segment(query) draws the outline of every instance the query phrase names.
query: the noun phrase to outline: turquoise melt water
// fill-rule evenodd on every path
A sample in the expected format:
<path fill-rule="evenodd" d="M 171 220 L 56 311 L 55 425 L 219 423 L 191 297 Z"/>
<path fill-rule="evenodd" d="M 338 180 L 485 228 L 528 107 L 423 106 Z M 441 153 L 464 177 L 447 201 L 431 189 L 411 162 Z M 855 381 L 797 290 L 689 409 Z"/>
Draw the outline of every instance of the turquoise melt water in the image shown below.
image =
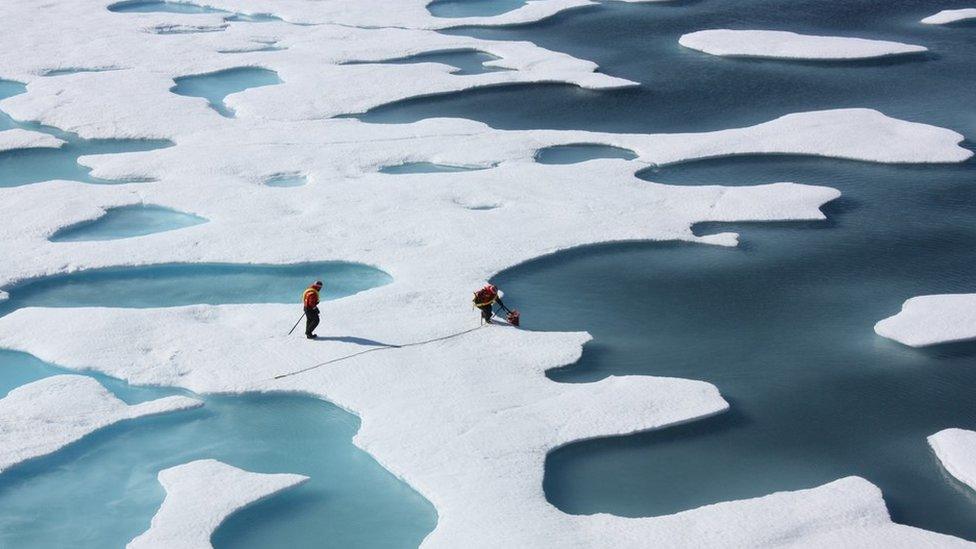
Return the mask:
<path fill-rule="evenodd" d="M 63 228 L 52 235 L 48 240 L 55 241 L 93 241 L 122 239 L 174 230 L 208 222 L 204 218 L 162 207 L 151 205 L 135 205 L 108 209 L 104 215 L 94 220 L 80 223 Z"/>
<path fill-rule="evenodd" d="M 221 115 L 229 118 L 234 116 L 234 111 L 225 105 L 223 101 L 228 95 L 252 88 L 280 84 L 281 82 L 275 71 L 254 67 L 240 67 L 211 73 L 188 76 L 174 79 L 175 85 L 170 91 L 179 95 L 205 98 L 210 106 Z"/>
<path fill-rule="evenodd" d="M 475 166 L 471 167 L 440 164 L 427 162 L 410 162 L 397 165 L 384 167 L 380 169 L 380 173 L 391 174 L 441 173 L 460 172 L 481 170 L 487 168 Z"/>
<path fill-rule="evenodd" d="M 265 182 L 266 185 L 274 187 L 296 187 L 305 185 L 308 181 L 307 177 L 301 174 L 280 174 L 268 178 Z"/>
<path fill-rule="evenodd" d="M 617 147 L 595 144 L 573 144 L 548 147 L 540 150 L 536 153 L 535 160 L 542 164 L 572 164 L 597 159 L 615 158 L 629 160 L 635 159 L 637 155 L 631 150 Z"/>
<path fill-rule="evenodd" d="M 300 473 L 312 477 L 307 484 L 263 502 L 227 521 L 214 538 L 215 547 L 264 547 L 304 545 L 310 540 L 326 540 L 342 547 L 415 547 L 434 526 L 437 517 L 432 505 L 350 443 L 360 424 L 356 417 L 328 403 L 304 396 L 205 396 L 203 409 L 126 422 L 100 431 L 60 452 L 25 463 L 0 476 L 0 545 L 14 547 L 120 547 L 146 529 L 165 494 L 155 478 L 159 470 L 197 459 L 214 458 L 251 471 Z M 312 279 L 324 279 L 323 299 L 333 299 L 389 282 L 389 275 L 359 264 L 319 263 L 286 266 L 248 265 L 170 265 L 82 272 L 37 280 L 10 289 L 10 298 L 0 313 L 29 305 L 67 307 L 87 306 L 152 307 L 200 303 L 291 302 L 298 303 L 300 292 Z M 0 394 L 43 377 L 69 372 L 23 353 L 0 350 Z M 135 387 L 98 374 L 96 378 L 125 402 L 136 403 L 178 392 L 167 389 Z"/>
<path fill-rule="evenodd" d="M 154 150 L 172 146 L 172 142 L 165 140 L 113 139 L 83 139 L 72 133 L 35 123 L 16 121 L 0 110 L 0 130 L 17 128 L 50 134 L 66 142 L 59 148 L 18 149 L 0 152 L 0 187 L 11 187 L 59 179 L 99 184 L 106 184 L 134 182 L 130 180 L 117 181 L 92 177 L 90 169 L 78 163 L 78 159 L 82 156 Z M 26 92 L 25 86 L 18 82 L 0 80 L 0 100 Z"/>
<path fill-rule="evenodd" d="M 53 307 L 119 307 L 142 308 L 177 306 L 195 304 L 265 303 L 295 303 L 298 309 L 301 292 L 316 279 L 325 282 L 321 294 L 324 299 L 336 299 L 388 283 L 393 279 L 382 271 L 366 265 L 340 262 L 319 262 L 285 265 L 200 263 L 196 264 L 169 264 L 89 270 L 34 279 L 4 289 L 10 295 L 6 301 L 0 301 L 0 315 L 15 309 L 30 306 Z"/>
<path fill-rule="evenodd" d="M 204 396 L 204 408 L 137 420 L 106 428 L 55 454 L 26 463 L 0 475 L 0 545 L 7 547 L 121 547 L 145 530 L 165 495 L 155 476 L 162 469 L 198 459 L 213 458 L 250 471 L 299 473 L 311 477 L 308 483 L 264 501 L 230 518 L 218 531 L 213 540 L 216 547 L 269 547 L 304 546 L 311 540 L 325 540 L 338 547 L 415 548 L 437 522 L 433 507 L 350 442 L 360 425 L 356 417 L 328 403 L 300 396 Z M 0 390 L 59 373 L 68 373 L 26 354 L 0 350 Z M 96 377 L 119 397 L 131 403 L 166 396 L 174 391 L 133 387 L 104 376 Z"/>
<path fill-rule="evenodd" d="M 152 0 L 132 0 L 114 3 L 108 6 L 108 11 L 123 13 L 169 13 L 192 14 L 223 13 L 228 13 L 226 11 L 189 3 Z"/>
<path fill-rule="evenodd" d="M 452 51 L 438 51 L 376 62 L 352 62 L 346 64 L 373 64 L 377 63 L 388 64 L 403 64 L 436 63 L 452 66 L 456 69 L 452 74 L 459 75 L 468 75 L 510 70 L 506 68 L 485 65 L 486 62 L 498 60 L 496 56 L 476 50 L 467 49 Z"/>

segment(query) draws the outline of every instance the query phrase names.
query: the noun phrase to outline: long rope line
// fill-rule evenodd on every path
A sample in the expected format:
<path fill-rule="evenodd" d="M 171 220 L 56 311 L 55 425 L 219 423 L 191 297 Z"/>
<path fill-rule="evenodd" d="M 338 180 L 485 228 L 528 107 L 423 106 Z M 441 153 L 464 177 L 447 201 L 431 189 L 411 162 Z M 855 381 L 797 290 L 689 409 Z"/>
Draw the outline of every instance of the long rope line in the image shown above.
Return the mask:
<path fill-rule="evenodd" d="M 392 349 L 400 349 L 429 344 L 454 338 L 473 332 L 482 328 L 484 325 L 448 335 L 422 341 L 414 342 L 401 345 L 393 345 L 379 346 L 333 359 L 298 370 L 291 372 L 274 376 L 274 380 L 281 379 L 307 372 L 317 368 L 353 358 L 362 355 L 373 352 Z"/>

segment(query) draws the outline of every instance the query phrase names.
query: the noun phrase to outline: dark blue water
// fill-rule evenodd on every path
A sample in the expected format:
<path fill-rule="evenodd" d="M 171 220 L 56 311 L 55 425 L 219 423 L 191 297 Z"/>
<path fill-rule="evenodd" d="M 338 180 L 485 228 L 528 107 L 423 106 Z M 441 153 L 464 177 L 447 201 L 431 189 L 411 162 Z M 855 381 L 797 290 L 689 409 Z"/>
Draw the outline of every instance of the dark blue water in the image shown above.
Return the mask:
<path fill-rule="evenodd" d="M 250 471 L 299 473 L 312 477 L 306 484 L 269 499 L 229 519 L 214 535 L 215 547 L 269 547 L 308 546 L 311 540 L 325 540 L 339 547 L 415 548 L 437 521 L 433 506 L 350 443 L 360 424 L 356 417 L 328 403 L 299 396 L 204 397 L 204 408 L 123 423 L 101 431 L 57 453 L 10 470 L 0 476 L 0 547 L 120 547 L 147 529 L 165 494 L 155 476 L 162 469 L 202 458 L 214 458 Z M 23 353 L 0 351 L 0 395 L 22 384 L 65 371 Z M 164 396 L 174 391 L 133 387 L 104 376 L 95 377 L 121 398 L 131 403 Z"/>
<path fill-rule="evenodd" d="M 535 161 L 544 164 L 569 164 L 583 162 L 594 159 L 615 158 L 630 160 L 634 159 L 638 156 L 631 150 L 611 146 L 591 144 L 573 144 L 554 146 L 541 149 L 535 155 Z"/>
<path fill-rule="evenodd" d="M 240 67 L 211 73 L 187 76 L 174 79 L 175 85 L 170 91 L 179 95 L 205 98 L 210 106 L 222 116 L 230 118 L 234 116 L 234 111 L 223 103 L 227 96 L 250 88 L 274 85 L 282 83 L 275 71 L 254 67 Z"/>
<path fill-rule="evenodd" d="M 525 0 L 434 0 L 427 5 L 429 12 L 436 17 L 451 18 L 489 16 L 499 15 L 526 5 Z"/>
<path fill-rule="evenodd" d="M 82 222 L 59 230 L 48 238 L 52 241 L 81 241 L 112 240 L 145 235 L 174 230 L 207 222 L 204 218 L 190 214 L 152 205 L 134 205 L 108 209 L 104 215 L 94 220 Z"/>
<path fill-rule="evenodd" d="M 437 63 L 451 66 L 456 69 L 452 74 L 459 75 L 484 74 L 482 73 L 510 70 L 502 67 L 487 66 L 483 63 L 499 59 L 498 57 L 476 50 L 457 50 L 455 51 L 436 51 L 406 57 L 387 60 L 379 62 L 385 64 L 402 64 Z M 371 64 L 374 62 L 352 62 L 346 64 Z"/>

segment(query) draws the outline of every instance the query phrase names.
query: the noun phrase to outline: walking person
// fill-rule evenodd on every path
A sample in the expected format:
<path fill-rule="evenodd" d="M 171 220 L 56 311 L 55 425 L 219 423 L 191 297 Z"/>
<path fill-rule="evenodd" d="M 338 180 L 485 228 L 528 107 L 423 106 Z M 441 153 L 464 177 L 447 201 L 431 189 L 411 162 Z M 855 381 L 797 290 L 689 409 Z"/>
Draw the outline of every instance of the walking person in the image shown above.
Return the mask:
<path fill-rule="evenodd" d="M 320 300 L 319 293 L 323 286 L 322 281 L 316 281 L 304 291 L 302 299 L 306 320 L 306 327 L 305 334 L 308 339 L 314 339 L 317 337 L 314 331 L 320 322 L 320 313 L 318 306 Z"/>

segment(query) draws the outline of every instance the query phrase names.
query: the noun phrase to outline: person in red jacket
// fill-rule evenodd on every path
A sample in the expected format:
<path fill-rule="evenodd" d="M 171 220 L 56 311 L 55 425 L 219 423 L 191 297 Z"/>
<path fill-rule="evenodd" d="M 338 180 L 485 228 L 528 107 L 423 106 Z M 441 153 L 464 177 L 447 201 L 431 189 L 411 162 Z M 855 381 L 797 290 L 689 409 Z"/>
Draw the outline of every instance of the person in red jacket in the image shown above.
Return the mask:
<path fill-rule="evenodd" d="M 320 314 L 318 306 L 320 300 L 319 293 L 324 284 L 320 281 L 316 281 L 304 291 L 302 299 L 306 320 L 306 327 L 305 334 L 308 339 L 315 339 L 317 336 L 313 332 L 320 322 Z"/>
<path fill-rule="evenodd" d="M 494 313 L 493 309 L 493 305 L 497 302 L 500 306 L 505 307 L 500 298 L 500 293 L 495 285 L 489 284 L 478 291 L 474 293 L 474 297 L 473 302 L 475 307 L 481 311 L 482 320 L 491 325 L 491 319 Z"/>

